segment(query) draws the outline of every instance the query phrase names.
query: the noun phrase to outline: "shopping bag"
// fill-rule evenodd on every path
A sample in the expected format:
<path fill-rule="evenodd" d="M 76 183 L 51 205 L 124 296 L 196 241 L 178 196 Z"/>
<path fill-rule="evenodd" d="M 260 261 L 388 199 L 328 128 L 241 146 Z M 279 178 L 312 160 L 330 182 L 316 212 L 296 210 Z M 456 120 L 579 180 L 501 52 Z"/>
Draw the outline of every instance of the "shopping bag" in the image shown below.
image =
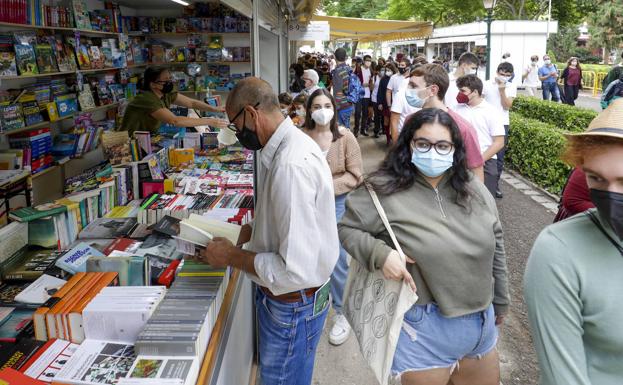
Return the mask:
<path fill-rule="evenodd" d="M 381 385 L 387 385 L 404 315 L 415 303 L 418 297 L 405 281 L 397 281 L 385 279 L 381 270 L 371 272 L 353 257 L 350 264 L 348 278 L 345 286 L 343 311 L 355 334 L 363 356 L 372 369 L 377 379 Z M 404 262 L 406 258 L 388 222 L 385 212 L 380 203 L 376 194 L 370 185 L 366 183 L 367 188 L 373 200 L 375 206 L 392 240 L 395 249 Z"/>

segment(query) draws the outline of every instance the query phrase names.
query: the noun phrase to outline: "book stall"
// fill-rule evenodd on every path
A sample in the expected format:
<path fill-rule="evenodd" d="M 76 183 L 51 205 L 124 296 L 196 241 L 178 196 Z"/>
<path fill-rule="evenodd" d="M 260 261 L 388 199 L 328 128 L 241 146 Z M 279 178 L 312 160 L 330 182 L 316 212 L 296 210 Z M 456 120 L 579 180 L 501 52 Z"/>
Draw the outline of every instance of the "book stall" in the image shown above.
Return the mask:
<path fill-rule="evenodd" d="M 192 257 L 216 235 L 237 242 L 241 226 L 253 218 L 255 184 L 254 153 L 243 148 L 227 134 L 210 127 L 185 128 L 163 124 L 157 133 L 119 131 L 126 107 L 139 91 L 139 78 L 148 66 L 168 67 L 177 92 L 216 106 L 224 105 L 229 91 L 245 76 L 258 76 L 270 82 L 278 93 L 287 88 L 288 49 L 287 28 L 289 20 L 308 20 L 315 6 L 296 1 L 281 8 L 275 1 L 228 0 L 191 2 L 164 0 L 0 0 L 0 255 L 0 384 L 225 385 L 255 383 L 255 332 L 252 282 L 236 269 L 216 269 Z M 177 116 L 201 117 L 218 116 L 172 105 L 170 109 Z"/>

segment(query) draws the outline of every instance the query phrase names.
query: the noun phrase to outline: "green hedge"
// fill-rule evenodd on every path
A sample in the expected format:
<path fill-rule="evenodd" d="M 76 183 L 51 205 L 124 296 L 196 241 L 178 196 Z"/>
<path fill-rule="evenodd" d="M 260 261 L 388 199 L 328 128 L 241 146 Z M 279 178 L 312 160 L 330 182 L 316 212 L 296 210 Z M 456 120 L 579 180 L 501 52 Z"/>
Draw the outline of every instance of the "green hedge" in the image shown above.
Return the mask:
<path fill-rule="evenodd" d="M 564 131 L 559 129 L 552 125 L 522 116 L 516 112 L 511 112 L 509 143 L 505 159 L 508 163 L 522 175 L 538 185 L 555 194 L 560 194 L 571 168 L 560 160 L 560 155 L 564 148 L 566 141 L 563 135 Z"/>
<path fill-rule="evenodd" d="M 590 122 L 597 116 L 597 112 L 591 110 L 543 100 L 537 98 L 524 96 L 518 96 L 514 101 L 511 111 L 521 114 L 525 117 L 537 120 L 541 122 L 553 125 L 553 126 L 566 131 L 580 132 L 586 130 Z"/>

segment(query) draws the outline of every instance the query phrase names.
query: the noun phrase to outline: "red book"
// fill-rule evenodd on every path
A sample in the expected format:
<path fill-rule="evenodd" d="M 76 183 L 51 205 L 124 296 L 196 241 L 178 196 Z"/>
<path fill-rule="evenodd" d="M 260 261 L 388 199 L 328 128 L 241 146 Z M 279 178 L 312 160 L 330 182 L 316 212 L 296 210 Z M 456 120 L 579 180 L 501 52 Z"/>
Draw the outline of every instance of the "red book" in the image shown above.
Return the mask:
<path fill-rule="evenodd" d="M 133 253 L 137 249 L 141 242 L 132 239 L 126 238 L 117 238 L 108 245 L 102 252 L 107 256 L 116 250 L 119 251 Z"/>
<path fill-rule="evenodd" d="M 162 272 L 157 281 L 159 285 L 163 285 L 169 288 L 172 282 L 175 275 L 176 270 L 179 265 L 181 261 L 182 260 L 175 260 Z"/>
<path fill-rule="evenodd" d="M 18 371 L 11 368 L 7 368 L 0 371 L 0 383 L 8 385 L 46 385 L 44 382 L 34 379 L 23 374 Z"/>

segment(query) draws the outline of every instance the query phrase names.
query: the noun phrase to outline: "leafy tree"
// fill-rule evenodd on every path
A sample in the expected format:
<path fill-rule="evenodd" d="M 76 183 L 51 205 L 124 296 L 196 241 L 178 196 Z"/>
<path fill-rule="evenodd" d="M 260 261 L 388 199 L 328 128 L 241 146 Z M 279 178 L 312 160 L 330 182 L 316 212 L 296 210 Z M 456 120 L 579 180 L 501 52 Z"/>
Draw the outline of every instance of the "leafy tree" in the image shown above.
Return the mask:
<path fill-rule="evenodd" d="M 370 1 L 368 0 L 323 0 L 321 3 L 321 8 L 327 15 L 334 16 L 352 17 L 361 18 L 372 18 L 370 19 L 378 18 L 378 16 L 387 6 L 387 0 Z"/>
<path fill-rule="evenodd" d="M 485 11 L 481 0 L 437 0 L 433 1 L 425 0 L 389 0 L 387 9 L 380 16 L 389 19 L 402 20 L 413 19 L 431 21 L 438 25 L 450 25 L 471 22 L 485 15 Z"/>
<path fill-rule="evenodd" d="M 603 46 L 609 49 L 616 49 L 621 47 L 623 43 L 623 0 L 596 0 L 597 10 L 590 19 L 591 29 L 591 44 L 596 47 Z"/>

